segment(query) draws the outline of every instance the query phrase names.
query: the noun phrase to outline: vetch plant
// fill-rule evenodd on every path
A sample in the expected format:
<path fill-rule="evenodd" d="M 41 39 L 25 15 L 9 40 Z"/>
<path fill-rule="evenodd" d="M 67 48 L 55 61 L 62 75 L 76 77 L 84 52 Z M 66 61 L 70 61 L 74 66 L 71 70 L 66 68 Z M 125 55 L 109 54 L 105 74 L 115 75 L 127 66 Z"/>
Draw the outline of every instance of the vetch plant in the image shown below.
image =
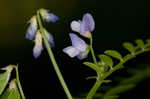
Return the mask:
<path fill-rule="evenodd" d="M 108 50 L 104 51 L 104 53 L 96 55 L 95 55 L 93 47 L 93 37 L 92 39 L 93 32 L 95 28 L 95 22 L 93 17 L 90 13 L 86 13 L 85 15 L 84 13 L 82 20 L 78 20 L 78 21 L 73 20 L 70 25 L 72 31 L 77 32 L 77 34 L 73 33 L 69 33 L 70 38 L 72 44 L 69 46 L 61 50 L 70 57 L 73 58 L 78 57 L 79 61 L 89 57 L 87 55 L 91 53 L 93 61 L 91 62 L 89 61 L 83 62 L 83 65 L 88 67 L 95 71 L 97 75 L 88 78 L 95 78 L 96 80 L 94 84 L 90 90 L 87 94 L 83 99 L 94 99 L 94 95 L 95 96 L 98 89 L 101 89 L 101 85 L 106 82 L 110 82 L 111 81 L 106 78 L 111 75 L 111 74 L 119 69 L 123 68 L 124 64 L 128 61 L 136 57 L 136 56 L 145 52 L 149 52 L 150 50 L 150 39 L 147 39 L 146 42 L 140 39 L 135 40 L 136 46 L 132 43 L 128 42 L 123 43 L 123 47 L 128 51 L 128 54 L 124 56 L 119 53 L 118 51 L 114 50 Z M 45 9 L 39 9 L 36 14 L 30 19 L 29 23 L 30 23 L 25 36 L 27 40 L 33 40 L 35 44 L 33 48 L 33 55 L 35 59 L 39 58 L 42 53 L 43 49 L 46 47 L 49 57 L 53 65 L 54 69 L 67 97 L 67 99 L 75 99 L 70 92 L 70 91 L 63 77 L 53 54 L 52 49 L 55 45 L 54 43 L 54 39 L 53 35 L 46 30 L 43 25 L 44 22 L 50 22 L 55 23 L 59 18 L 54 14 Z M 25 99 L 25 96 L 22 89 L 19 78 L 18 70 L 18 66 L 12 65 L 10 65 L 0 70 L 4 71 L 4 72 L 0 74 L 0 99 Z M 118 85 L 118 86 L 111 89 L 102 96 L 102 99 L 115 99 L 119 98 L 115 94 L 121 93 L 121 90 L 127 90 L 124 86 L 120 85 Z M 13 70 L 15 71 L 16 75 L 13 79 L 11 75 Z M 127 85 L 125 86 L 129 89 L 135 87 L 133 86 Z M 85 38 L 89 40 L 90 44 L 89 44 L 84 40 Z M 119 61 L 118 63 L 114 62 L 114 58 L 115 59 Z M 142 73 L 137 73 L 138 76 Z M 126 82 L 130 80 L 125 80 Z M 146 73 L 149 73 L 146 71 L 145 69 Z M 81 35 L 81 37 L 78 36 Z"/>

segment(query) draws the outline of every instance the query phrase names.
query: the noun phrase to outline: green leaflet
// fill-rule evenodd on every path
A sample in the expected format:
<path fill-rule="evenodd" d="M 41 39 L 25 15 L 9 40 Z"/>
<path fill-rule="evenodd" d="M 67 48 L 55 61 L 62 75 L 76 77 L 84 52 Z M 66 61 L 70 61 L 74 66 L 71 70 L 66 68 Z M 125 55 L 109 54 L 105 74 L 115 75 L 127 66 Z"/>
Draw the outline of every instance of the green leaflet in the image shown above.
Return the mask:
<path fill-rule="evenodd" d="M 150 39 L 147 39 L 146 41 L 149 45 L 150 43 Z"/>
<path fill-rule="evenodd" d="M 106 50 L 104 53 L 107 55 L 111 56 L 119 60 L 122 60 L 122 56 L 121 55 L 118 51 L 112 50 Z"/>
<path fill-rule="evenodd" d="M 135 52 L 135 48 L 133 44 L 129 42 L 125 42 L 124 44 L 123 42 L 123 47 L 129 51 L 129 52 L 134 53 Z"/>
<path fill-rule="evenodd" d="M 141 48 L 145 48 L 145 46 L 143 41 L 144 40 L 138 39 L 134 42 L 136 42 L 137 46 Z"/>
<path fill-rule="evenodd" d="M 100 70 L 99 66 L 95 65 L 94 63 L 88 62 L 84 62 L 83 64 L 89 67 L 95 71 L 99 74 L 101 74 L 101 68 Z"/>
<path fill-rule="evenodd" d="M 150 47 L 150 39 L 148 39 L 146 40 L 147 44 L 144 46 L 149 47 Z"/>
<path fill-rule="evenodd" d="M 93 79 L 97 79 L 97 76 L 90 76 L 86 78 L 88 80 Z"/>
<path fill-rule="evenodd" d="M 4 93 L 3 95 L 2 93 L 2 97 L 1 95 L 0 99 L 21 99 L 18 89 L 16 84 L 16 80 L 12 80 L 9 85 L 9 87 Z"/>
<path fill-rule="evenodd" d="M 0 75 L 0 96 L 2 94 L 9 80 L 12 69 L 12 68 L 13 67 L 9 66 L 3 69 L 7 71 L 1 74 Z"/>
<path fill-rule="evenodd" d="M 109 65 L 111 69 L 113 65 L 113 59 L 112 61 L 111 57 L 101 54 L 102 55 L 98 55 L 98 56 L 101 60 L 101 64 L 105 65 Z"/>
<path fill-rule="evenodd" d="M 110 80 L 103 80 L 103 83 L 109 83 L 113 81 Z"/>

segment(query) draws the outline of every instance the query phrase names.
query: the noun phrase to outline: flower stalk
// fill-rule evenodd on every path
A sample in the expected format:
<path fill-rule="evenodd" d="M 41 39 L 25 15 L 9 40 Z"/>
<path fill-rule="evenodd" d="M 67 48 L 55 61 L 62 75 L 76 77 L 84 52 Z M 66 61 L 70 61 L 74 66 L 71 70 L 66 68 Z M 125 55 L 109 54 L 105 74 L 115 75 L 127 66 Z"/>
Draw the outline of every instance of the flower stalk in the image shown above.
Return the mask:
<path fill-rule="evenodd" d="M 97 65 L 97 62 L 95 54 L 93 48 L 93 39 L 91 35 L 90 42 L 90 49 L 94 63 L 95 64 Z"/>
<path fill-rule="evenodd" d="M 44 41 L 44 43 L 48 52 L 50 58 L 52 62 L 52 63 L 57 75 L 60 82 L 68 98 L 69 99 L 73 99 L 73 98 L 64 80 L 62 75 L 56 62 L 55 58 L 51 49 L 51 45 L 49 43 L 45 34 L 44 28 L 42 24 L 41 19 L 40 11 L 38 9 L 37 14 L 37 19 L 39 27 L 42 37 Z"/>
<path fill-rule="evenodd" d="M 19 89 L 19 91 L 21 95 L 22 99 L 26 99 L 23 91 L 21 85 L 19 78 L 18 67 L 19 66 L 12 66 L 15 68 L 16 74 L 16 79 L 17 85 Z"/>

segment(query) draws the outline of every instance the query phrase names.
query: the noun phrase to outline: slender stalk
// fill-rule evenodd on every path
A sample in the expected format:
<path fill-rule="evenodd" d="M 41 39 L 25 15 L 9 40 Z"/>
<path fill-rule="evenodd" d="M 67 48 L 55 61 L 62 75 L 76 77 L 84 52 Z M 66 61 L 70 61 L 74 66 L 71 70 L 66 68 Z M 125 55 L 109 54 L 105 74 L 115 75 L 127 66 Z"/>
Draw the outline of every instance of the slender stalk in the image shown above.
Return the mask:
<path fill-rule="evenodd" d="M 44 39 L 44 43 L 46 47 L 50 58 L 52 62 L 52 63 L 57 75 L 60 82 L 68 98 L 69 99 L 73 99 L 73 98 L 64 80 L 62 75 L 56 62 L 55 58 L 51 49 L 51 48 L 50 44 L 49 44 L 45 34 L 45 31 L 42 25 L 41 18 L 40 17 L 40 13 L 41 12 L 37 11 L 37 18 L 40 29 L 41 34 L 43 39 Z"/>
<path fill-rule="evenodd" d="M 91 35 L 90 42 L 90 48 L 93 60 L 96 65 L 97 63 L 97 62 L 93 48 L 93 40 Z"/>
<path fill-rule="evenodd" d="M 100 86 L 102 84 L 102 80 L 99 79 L 101 78 L 97 79 L 96 83 L 94 85 L 88 94 L 86 98 L 87 99 L 92 99 L 92 98 L 95 94 L 97 90 Z"/>
<path fill-rule="evenodd" d="M 97 90 L 101 85 L 104 79 L 105 79 L 114 72 L 119 69 L 122 68 L 122 65 L 127 62 L 127 61 L 136 57 L 136 56 L 145 52 L 149 52 L 150 50 L 150 48 L 146 48 L 148 49 L 140 50 L 134 53 L 134 55 L 130 54 L 130 55 L 127 56 L 129 57 L 125 56 L 127 58 L 122 59 L 124 60 L 122 61 L 115 66 L 114 67 L 113 69 L 109 69 L 111 70 L 105 74 L 100 78 L 98 79 L 88 94 L 86 98 L 87 99 L 92 99 L 95 94 Z"/>
<path fill-rule="evenodd" d="M 16 79 L 19 90 L 19 91 L 21 95 L 22 99 L 26 99 L 25 98 L 21 85 L 19 78 L 18 67 L 19 66 L 14 66 L 14 67 L 16 71 Z"/>

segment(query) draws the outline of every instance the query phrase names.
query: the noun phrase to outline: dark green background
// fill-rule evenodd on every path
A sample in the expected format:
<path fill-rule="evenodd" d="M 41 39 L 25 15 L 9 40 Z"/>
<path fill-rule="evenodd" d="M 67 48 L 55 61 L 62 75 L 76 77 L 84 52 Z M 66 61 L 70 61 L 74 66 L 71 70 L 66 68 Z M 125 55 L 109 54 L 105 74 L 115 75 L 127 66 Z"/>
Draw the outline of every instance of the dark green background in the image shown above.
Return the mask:
<path fill-rule="evenodd" d="M 33 42 L 25 39 L 26 30 L 28 26 L 27 21 L 35 14 L 37 9 L 41 8 L 45 8 L 56 14 L 60 20 L 56 23 L 52 23 L 46 24 L 47 30 L 51 32 L 55 39 L 55 45 L 54 52 L 59 65 L 64 76 L 71 91 L 75 95 L 82 91 L 87 91 L 90 89 L 87 87 L 92 85 L 94 81 L 86 81 L 85 78 L 90 75 L 95 74 L 89 68 L 85 68 L 81 63 L 83 62 L 76 59 L 72 59 L 62 52 L 63 48 L 71 44 L 69 38 L 68 33 L 72 32 L 70 28 L 70 21 L 75 20 L 81 19 L 82 15 L 87 12 L 91 13 L 95 19 L 96 27 L 93 33 L 94 47 L 96 54 L 103 53 L 104 50 L 109 49 L 116 49 L 121 52 L 124 56 L 126 52 L 122 47 L 122 43 L 125 41 L 133 41 L 137 38 L 150 38 L 150 3 L 145 0 L 96 0 L 0 0 L 0 63 L 1 67 L 11 64 L 18 64 L 19 66 L 21 81 L 27 99 L 57 99 L 60 95 L 62 98 L 61 99 L 65 96 L 63 91 L 56 76 L 46 51 L 45 49 L 43 54 L 36 60 L 34 59 L 32 55 Z M 135 66 L 137 64 L 148 64 L 149 63 L 150 54 L 146 53 L 146 54 L 140 56 L 135 60 L 127 64 Z M 142 91 L 138 90 L 134 93 L 127 96 L 128 97 L 139 97 L 141 92 L 145 92 L 140 95 L 146 95 L 147 91 L 143 89 L 150 85 L 145 82 Z M 54 96 L 56 98 L 50 98 Z M 90 60 L 89 58 L 85 61 Z M 138 94 L 137 96 L 133 94 Z"/>

